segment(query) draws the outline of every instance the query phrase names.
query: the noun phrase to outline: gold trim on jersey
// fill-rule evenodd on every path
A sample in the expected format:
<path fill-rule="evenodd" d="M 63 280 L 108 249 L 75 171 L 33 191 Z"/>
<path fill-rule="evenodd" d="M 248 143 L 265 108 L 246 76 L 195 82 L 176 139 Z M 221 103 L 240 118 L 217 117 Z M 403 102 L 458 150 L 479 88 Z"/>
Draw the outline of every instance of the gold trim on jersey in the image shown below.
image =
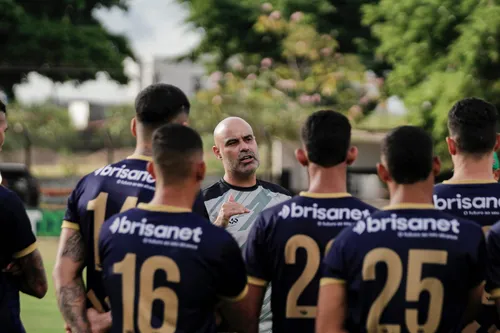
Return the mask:
<path fill-rule="evenodd" d="M 23 257 L 31 253 L 37 249 L 37 243 L 36 241 L 24 249 L 18 252 L 14 253 L 13 257 L 16 259 L 22 258 Z"/>
<path fill-rule="evenodd" d="M 74 222 L 66 221 L 68 220 L 63 220 L 63 222 L 61 226 L 61 228 L 65 228 L 72 229 L 78 231 L 80 230 L 79 224 Z"/>
<path fill-rule="evenodd" d="M 448 180 L 441 182 L 444 184 L 484 184 L 497 183 L 495 180 L 491 179 L 468 179 L 470 180 L 464 179 L 466 180 Z"/>
<path fill-rule="evenodd" d="M 262 279 L 256 277 L 250 276 L 248 276 L 248 283 L 257 286 L 261 286 L 263 287 L 267 285 L 268 283 L 268 282 Z"/>
<path fill-rule="evenodd" d="M 87 293 L 87 297 L 97 312 L 101 313 L 105 313 L 104 308 L 101 303 L 98 299 L 95 293 L 91 288 Z"/>
<path fill-rule="evenodd" d="M 400 203 L 402 204 L 389 205 L 382 208 L 382 210 L 388 210 L 407 209 L 435 209 L 434 205 L 430 204 L 414 203 Z"/>
<path fill-rule="evenodd" d="M 303 191 L 298 194 L 301 196 L 313 198 L 340 198 L 351 197 L 352 195 L 348 193 L 344 192 L 334 193 L 319 193 Z"/>
<path fill-rule="evenodd" d="M 141 160 L 145 161 L 152 162 L 153 160 L 151 156 L 139 155 L 131 155 L 126 158 L 127 159 L 132 159 Z"/>
<path fill-rule="evenodd" d="M 493 289 L 490 294 L 490 298 L 494 299 L 499 298 L 500 298 L 500 288 L 495 288 L 497 289 Z"/>
<path fill-rule="evenodd" d="M 237 302 L 243 299 L 248 293 L 248 285 L 245 285 L 244 289 L 243 290 L 238 296 L 234 297 L 220 296 L 219 294 L 219 298 L 220 298 L 226 301 L 233 302 Z"/>
<path fill-rule="evenodd" d="M 173 206 L 165 205 L 157 205 L 144 203 L 140 203 L 137 207 L 137 208 L 149 211 L 157 212 L 161 212 L 180 213 L 190 212 L 193 210 L 186 208 Z"/>
<path fill-rule="evenodd" d="M 327 278 L 321 278 L 320 281 L 320 286 L 335 284 L 345 284 L 345 281 L 341 279 L 331 278 L 325 277 Z"/>

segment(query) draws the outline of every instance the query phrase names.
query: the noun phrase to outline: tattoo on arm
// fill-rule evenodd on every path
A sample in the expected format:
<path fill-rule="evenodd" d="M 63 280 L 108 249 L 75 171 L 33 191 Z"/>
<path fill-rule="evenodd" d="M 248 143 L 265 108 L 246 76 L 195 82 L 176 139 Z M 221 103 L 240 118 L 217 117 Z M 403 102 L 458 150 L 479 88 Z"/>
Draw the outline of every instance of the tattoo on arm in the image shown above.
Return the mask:
<path fill-rule="evenodd" d="M 66 257 L 70 258 L 73 262 L 83 262 L 85 258 L 85 252 L 83 240 L 80 233 L 78 231 L 69 237 L 63 249 L 62 253 L 62 257 Z"/>
<path fill-rule="evenodd" d="M 68 260 L 67 264 L 73 266 L 69 269 L 77 269 L 78 271 L 71 280 L 67 278 L 56 283 L 57 289 L 57 294 L 58 304 L 62 314 L 66 322 L 70 327 L 73 333 L 91 333 L 90 326 L 87 316 L 86 309 L 86 297 L 84 284 L 81 276 L 81 272 L 83 268 L 85 257 L 85 246 L 80 232 L 75 232 L 65 242 L 61 251 L 60 260 Z M 65 270 L 64 263 L 59 269 Z"/>
<path fill-rule="evenodd" d="M 82 279 L 80 278 L 77 280 L 70 284 L 60 287 L 58 298 L 58 304 L 64 318 L 74 333 L 91 333 L 90 325 L 87 317 L 85 303 L 86 298 Z"/>
<path fill-rule="evenodd" d="M 32 296 L 40 298 L 44 297 L 47 291 L 48 286 L 47 283 L 47 279 L 44 267 L 42 258 L 39 250 L 36 250 L 31 253 L 21 258 L 17 259 L 17 263 L 22 271 L 22 275 L 20 280 L 19 287 L 21 291 Z"/>

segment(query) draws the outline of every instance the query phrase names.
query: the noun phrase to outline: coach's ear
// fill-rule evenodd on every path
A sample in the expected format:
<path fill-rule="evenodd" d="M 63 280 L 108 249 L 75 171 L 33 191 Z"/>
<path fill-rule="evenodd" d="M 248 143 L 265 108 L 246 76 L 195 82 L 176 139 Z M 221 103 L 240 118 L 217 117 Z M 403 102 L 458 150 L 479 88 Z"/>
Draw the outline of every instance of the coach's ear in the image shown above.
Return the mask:
<path fill-rule="evenodd" d="M 381 163 L 377 163 L 376 168 L 377 166 L 377 173 L 382 182 L 387 183 L 391 181 L 391 178 L 388 169 Z"/>
<path fill-rule="evenodd" d="M 222 156 L 221 156 L 219 148 L 218 148 L 215 144 L 212 148 L 214 154 L 218 159 L 222 159 Z"/>
<path fill-rule="evenodd" d="M 441 170 L 441 162 L 439 157 L 438 156 L 434 156 L 433 159 L 433 173 L 436 178 L 439 174 Z"/>
<path fill-rule="evenodd" d="M 346 162 L 347 165 L 352 165 L 355 161 L 358 155 L 358 148 L 354 146 L 350 147 L 347 153 Z"/>
<path fill-rule="evenodd" d="M 297 160 L 302 166 L 307 167 L 309 163 L 309 162 L 306 151 L 304 149 L 300 148 L 299 148 L 295 150 L 295 156 Z"/>
<path fill-rule="evenodd" d="M 446 141 L 450 155 L 456 155 L 457 153 L 457 146 L 456 142 L 453 138 L 449 137 L 446 137 Z"/>
<path fill-rule="evenodd" d="M 131 132 L 134 137 L 137 137 L 137 122 L 136 117 L 133 117 L 131 121 L 130 128 L 131 126 Z"/>
<path fill-rule="evenodd" d="M 147 165 L 147 170 L 156 181 L 156 174 L 154 168 L 154 166 L 152 162 L 148 162 Z"/>

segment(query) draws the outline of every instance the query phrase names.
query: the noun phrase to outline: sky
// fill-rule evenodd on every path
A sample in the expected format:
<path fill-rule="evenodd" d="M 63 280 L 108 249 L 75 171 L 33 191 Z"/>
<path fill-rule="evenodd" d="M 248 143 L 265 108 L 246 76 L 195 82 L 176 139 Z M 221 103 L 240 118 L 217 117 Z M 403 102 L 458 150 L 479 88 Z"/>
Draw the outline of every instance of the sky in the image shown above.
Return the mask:
<path fill-rule="evenodd" d="M 136 55 L 142 60 L 146 79 L 143 83 L 147 84 L 151 83 L 148 77 L 152 77 L 152 62 L 154 57 L 179 55 L 195 47 L 200 40 L 201 34 L 185 24 L 184 20 L 188 14 L 186 9 L 174 0 L 131 0 L 128 13 L 117 9 L 96 11 L 95 15 L 104 25 L 107 29 L 114 33 L 122 33 L 127 36 Z M 14 90 L 19 101 L 23 103 L 34 103 L 45 100 L 52 96 L 63 100 L 84 98 L 91 101 L 106 103 L 120 103 L 133 101 L 140 88 L 139 81 L 139 66 L 131 60 L 125 62 L 125 71 L 132 79 L 128 85 L 120 85 L 108 79 L 106 74 L 99 74 L 96 80 L 86 82 L 77 87 L 70 83 L 60 84 L 55 84 L 48 79 L 36 73 L 29 73 L 27 83 L 17 86 Z"/>

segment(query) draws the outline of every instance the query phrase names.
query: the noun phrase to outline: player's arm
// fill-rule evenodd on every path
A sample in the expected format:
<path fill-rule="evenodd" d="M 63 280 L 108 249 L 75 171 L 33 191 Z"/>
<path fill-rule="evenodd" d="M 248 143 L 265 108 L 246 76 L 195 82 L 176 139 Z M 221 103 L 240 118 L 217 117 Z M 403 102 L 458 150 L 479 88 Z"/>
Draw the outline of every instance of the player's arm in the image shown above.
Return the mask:
<path fill-rule="evenodd" d="M 316 333 L 342 333 L 346 332 L 344 329 L 344 325 L 346 310 L 346 295 L 345 284 L 337 281 L 322 280 L 319 291 L 316 324 Z"/>
<path fill-rule="evenodd" d="M 488 262 L 487 263 L 487 280 L 485 288 L 488 293 L 489 291 L 491 299 L 494 299 L 499 317 L 500 319 L 500 222 L 497 222 L 488 232 L 486 249 Z"/>
<path fill-rule="evenodd" d="M 67 208 L 62 227 L 57 255 L 56 262 L 53 272 L 53 279 L 59 308 L 67 326 L 71 329 L 72 333 L 78 333 L 82 332 L 87 333 L 91 332 L 86 309 L 86 299 L 85 290 L 82 277 L 82 273 L 85 263 L 85 245 L 80 231 L 78 210 L 77 206 L 80 181 L 76 188 L 72 193 L 68 199 Z"/>
<path fill-rule="evenodd" d="M 244 257 L 248 278 L 248 282 L 249 286 L 247 300 L 247 309 L 251 327 L 254 328 L 256 333 L 258 328 L 260 314 L 267 285 L 271 279 L 269 259 L 269 252 L 267 251 L 266 234 L 266 223 L 261 213 L 250 231 L 244 253 Z"/>
<path fill-rule="evenodd" d="M 48 290 L 47 279 L 41 255 L 37 249 L 36 240 L 31 228 L 31 223 L 28 217 L 22 201 L 12 192 L 8 197 L 3 199 L 3 203 L 0 214 L 5 218 L 5 224 L 8 229 L 3 231 L 8 233 L 10 242 L 9 246 L 13 249 L 13 260 L 4 271 L 16 277 L 11 281 L 16 284 L 21 292 L 39 298 L 43 298 Z"/>
<path fill-rule="evenodd" d="M 244 263 L 241 252 L 235 240 L 228 233 L 221 257 L 221 263 L 218 272 L 216 289 L 221 301 L 220 310 L 223 317 L 227 322 L 228 328 L 231 332 L 246 332 L 244 333 L 257 332 L 250 326 L 248 313 L 249 313 L 247 298 L 248 294 L 247 276 Z"/>
<path fill-rule="evenodd" d="M 347 310 L 347 296 L 345 284 L 346 278 L 345 268 L 343 256 L 343 247 L 346 230 L 337 237 L 337 239 L 324 260 L 322 277 L 320 281 L 320 286 L 318 298 L 318 304 L 316 318 L 316 333 L 335 333 L 346 332 L 344 326 Z"/>
<path fill-rule="evenodd" d="M 65 321 L 73 333 L 90 333 L 91 331 L 87 315 L 85 290 L 82 277 L 82 272 L 84 267 L 85 253 L 85 249 L 83 240 L 80 231 L 68 227 L 64 227 L 61 232 L 59 248 L 53 273 L 53 277 L 59 308 Z"/>
<path fill-rule="evenodd" d="M 471 274 L 468 286 L 469 287 L 468 302 L 462 321 L 464 328 L 476 318 L 481 305 L 484 289 L 484 284 L 487 274 L 486 270 L 488 265 L 487 260 L 488 256 L 483 232 L 477 227 L 477 232 L 479 241 L 477 241 L 477 245 L 470 257 L 471 258 L 470 262 L 472 266 L 470 269 Z M 470 236 L 470 241 L 474 240 L 472 232 Z"/>

